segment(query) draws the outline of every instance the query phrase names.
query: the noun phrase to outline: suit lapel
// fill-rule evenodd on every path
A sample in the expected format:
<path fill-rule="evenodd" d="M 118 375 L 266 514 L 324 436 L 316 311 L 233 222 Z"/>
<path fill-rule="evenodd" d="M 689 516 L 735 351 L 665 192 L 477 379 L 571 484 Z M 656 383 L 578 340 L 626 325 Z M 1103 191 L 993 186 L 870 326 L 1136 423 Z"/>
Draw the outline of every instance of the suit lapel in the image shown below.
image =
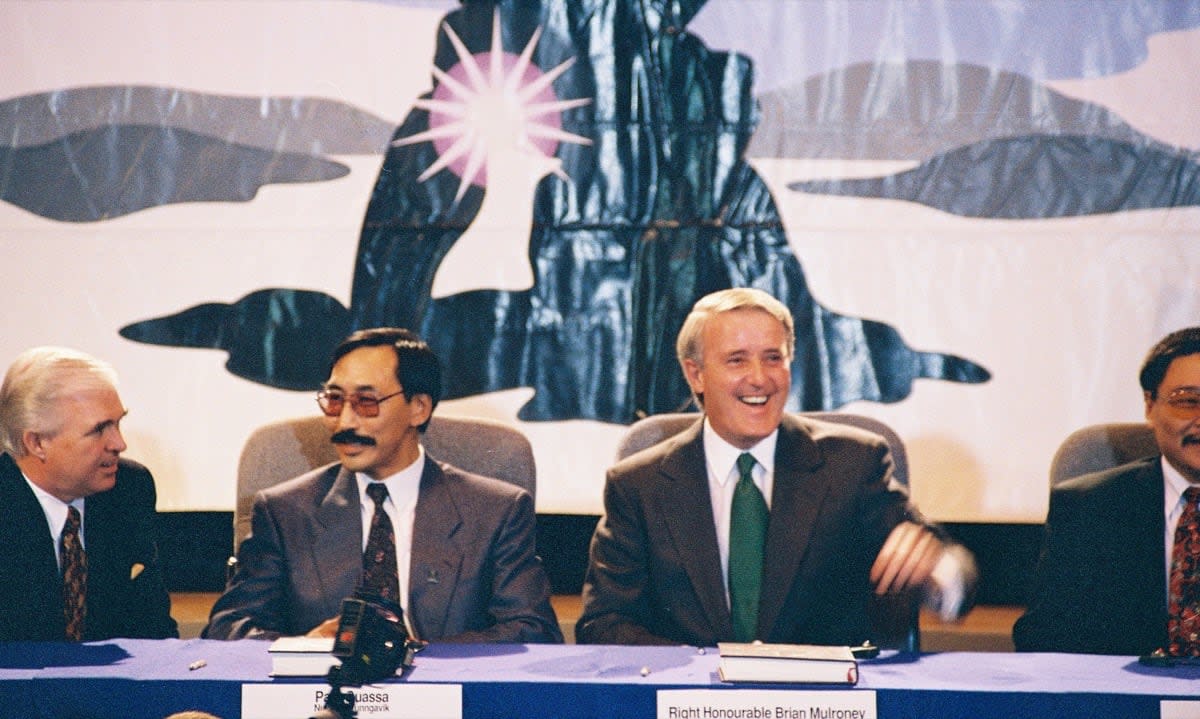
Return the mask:
<path fill-rule="evenodd" d="M 361 576 L 362 550 L 362 531 L 361 508 L 356 480 L 353 473 L 337 464 L 327 470 L 336 475 L 329 490 L 321 500 L 310 524 L 313 572 L 321 586 L 320 596 L 328 598 L 327 617 L 340 613 L 341 600 L 353 593 Z"/>
<path fill-rule="evenodd" d="M 13 535 L 13 545 L 4 549 L 20 552 L 23 560 L 31 558 L 40 567 L 46 567 L 45 575 L 58 584 L 58 574 L 54 546 L 41 504 L 27 484 L 20 470 L 7 454 L 0 454 L 0 488 L 0 496 L 7 514 L 5 532 Z"/>
<path fill-rule="evenodd" d="M 1165 633 L 1166 607 L 1163 598 L 1167 596 L 1168 572 L 1165 562 L 1165 526 L 1166 520 L 1163 509 L 1164 478 L 1160 459 L 1156 458 L 1137 475 L 1132 489 L 1136 494 L 1130 497 L 1127 508 L 1128 515 L 1127 526 L 1139 528 L 1129 539 L 1131 546 L 1130 550 L 1138 555 L 1131 567 L 1144 568 L 1142 576 L 1129 582 L 1130 590 L 1141 594 L 1140 606 L 1157 608 L 1161 616 L 1161 624 Z"/>
<path fill-rule="evenodd" d="M 699 602 L 712 627 L 714 636 L 731 637 L 733 632 L 731 617 L 727 603 L 719 551 L 715 532 L 702 435 L 702 421 L 698 422 L 678 436 L 677 448 L 665 455 L 659 468 L 669 480 L 662 484 L 656 498 L 658 515 L 663 517 Z"/>
<path fill-rule="evenodd" d="M 418 637 L 443 636 L 458 580 L 462 557 L 453 540 L 463 521 L 449 480 L 439 465 L 426 454 L 414 520 L 409 579 L 409 603 L 405 608 L 412 628 Z"/>
<path fill-rule="evenodd" d="M 43 509 L 13 460 L 6 454 L 0 454 L 0 523 L 0 537 L 4 538 L 5 566 L 0 569 L 5 586 L 0 589 L 0 599 L 23 607 L 30 626 L 22 628 L 21 636 L 35 636 L 39 638 L 61 638 L 64 632 L 62 613 L 58 607 L 44 601 L 44 597 L 53 596 L 62 589 L 54 552 L 54 547 Z"/>
<path fill-rule="evenodd" d="M 780 427 L 776 450 L 774 482 L 764 561 L 762 592 L 760 600 L 759 628 L 762 636 L 769 636 L 791 590 L 801 563 L 806 554 L 821 506 L 830 487 L 831 474 L 819 471 L 824 463 L 820 449 L 800 423 L 785 415 Z"/>
<path fill-rule="evenodd" d="M 114 589 L 124 582 L 120 575 L 121 563 L 115 543 L 122 539 L 112 535 L 120 530 L 120 509 L 113 504 L 111 495 L 103 493 L 84 498 L 83 532 L 87 571 L 87 619 L 85 625 L 85 639 L 92 638 L 106 620 L 108 606 L 97 599 L 108 589 Z"/>

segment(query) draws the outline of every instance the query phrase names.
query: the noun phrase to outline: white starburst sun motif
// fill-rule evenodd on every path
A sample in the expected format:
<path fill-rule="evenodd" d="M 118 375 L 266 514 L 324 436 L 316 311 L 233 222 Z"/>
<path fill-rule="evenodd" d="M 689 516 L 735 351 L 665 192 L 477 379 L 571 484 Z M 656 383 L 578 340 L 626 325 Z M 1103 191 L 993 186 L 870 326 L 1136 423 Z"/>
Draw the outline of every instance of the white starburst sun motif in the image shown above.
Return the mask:
<path fill-rule="evenodd" d="M 432 140 L 440 156 L 417 179 L 422 182 L 447 167 L 461 178 L 456 196 L 459 200 L 471 184 L 486 185 L 489 170 L 494 168 L 496 155 L 511 149 L 553 159 L 559 141 L 590 146 L 591 139 L 561 130 L 561 112 L 590 103 L 588 98 L 560 100 L 553 94 L 552 83 L 575 62 L 572 57 L 544 74 L 530 61 L 542 32 L 538 27 L 519 56 L 503 52 L 498 10 L 494 15 L 490 51 L 473 55 L 449 25 L 443 27 L 460 60 L 447 72 L 433 65 L 432 74 L 439 81 L 431 99 L 417 99 L 413 105 L 429 112 L 429 129 L 395 141 L 397 147 Z M 567 180 L 557 162 L 551 172 Z"/>
<path fill-rule="evenodd" d="M 590 99 L 558 100 L 551 84 L 573 64 L 572 58 L 544 73 L 530 61 L 542 31 L 538 27 L 519 56 L 503 52 L 498 10 L 494 15 L 490 51 L 473 55 L 449 25 L 443 27 L 460 60 L 449 72 L 433 66 L 432 72 L 438 83 L 430 99 L 418 99 L 414 106 L 429 111 L 429 129 L 394 141 L 398 147 L 431 140 L 439 157 L 417 177 L 422 182 L 446 168 L 460 177 L 455 197 L 456 204 L 473 184 L 487 188 L 478 212 L 438 265 L 429 293 L 435 299 L 475 289 L 527 290 L 535 283 L 528 255 L 534 194 L 541 179 L 551 173 L 568 181 L 556 154 L 560 141 L 590 146 L 590 139 L 562 130 L 561 112 L 590 103 Z"/>

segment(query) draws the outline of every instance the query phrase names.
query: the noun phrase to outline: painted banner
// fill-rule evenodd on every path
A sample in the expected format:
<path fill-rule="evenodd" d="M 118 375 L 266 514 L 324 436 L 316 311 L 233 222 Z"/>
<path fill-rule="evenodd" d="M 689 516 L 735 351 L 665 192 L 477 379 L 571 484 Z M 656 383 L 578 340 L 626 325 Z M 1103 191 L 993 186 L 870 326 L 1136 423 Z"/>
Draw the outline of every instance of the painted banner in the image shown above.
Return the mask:
<path fill-rule="evenodd" d="M 6 0 L 0 6 L 6 41 L 0 52 L 0 290 L 9 308 L 0 361 L 38 343 L 76 346 L 113 362 L 121 375 L 128 453 L 155 471 L 161 510 L 231 509 L 240 445 L 255 426 L 312 413 L 332 347 L 353 328 L 407 326 L 427 339 L 445 365 L 447 394 L 437 412 L 511 421 L 531 438 L 537 459 L 539 512 L 599 513 L 603 473 L 627 424 L 645 415 L 694 409 L 674 355 L 674 334 L 697 297 L 728 286 L 760 286 L 789 305 L 798 323 L 790 409 L 851 411 L 883 419 L 906 440 L 915 499 L 936 520 L 1037 522 L 1045 515 L 1049 459 L 1062 438 L 1085 423 L 1142 419 L 1136 371 L 1148 347 L 1165 333 L 1200 321 L 1200 80 L 1185 69 L 1200 67 L 1200 0 L 1112 0 L 1015 3 L 1004 0 L 561 0 L 259 1 Z"/>

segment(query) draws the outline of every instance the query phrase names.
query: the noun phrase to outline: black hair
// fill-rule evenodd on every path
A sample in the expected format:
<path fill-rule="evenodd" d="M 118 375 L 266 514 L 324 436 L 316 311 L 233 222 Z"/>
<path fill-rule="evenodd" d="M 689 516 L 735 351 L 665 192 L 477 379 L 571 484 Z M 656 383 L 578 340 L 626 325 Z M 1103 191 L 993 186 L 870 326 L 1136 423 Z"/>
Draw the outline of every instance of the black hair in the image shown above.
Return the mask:
<path fill-rule="evenodd" d="M 333 352 L 328 375 L 340 359 L 354 350 L 364 347 L 390 346 L 395 350 L 397 361 L 396 377 L 406 400 L 411 401 L 414 396 L 424 394 L 431 398 L 431 416 L 442 396 L 442 373 L 439 360 L 427 343 L 412 331 L 402 328 L 381 327 L 355 331 L 340 343 Z M 428 420 L 417 428 L 423 433 L 428 425 Z"/>
<path fill-rule="evenodd" d="M 1190 327 L 1173 332 L 1162 339 L 1150 350 L 1139 373 L 1139 380 L 1141 387 L 1152 400 L 1157 399 L 1157 393 L 1171 362 L 1178 358 L 1200 353 L 1200 327 Z"/>

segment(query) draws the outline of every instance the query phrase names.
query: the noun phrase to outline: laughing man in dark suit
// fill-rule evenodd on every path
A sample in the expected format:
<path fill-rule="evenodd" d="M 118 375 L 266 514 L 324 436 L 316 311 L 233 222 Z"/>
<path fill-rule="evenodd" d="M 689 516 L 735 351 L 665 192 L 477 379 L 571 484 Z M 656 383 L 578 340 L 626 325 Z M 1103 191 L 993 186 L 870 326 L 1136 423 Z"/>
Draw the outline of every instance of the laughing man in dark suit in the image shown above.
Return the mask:
<path fill-rule="evenodd" d="M 786 307 L 763 291 L 740 288 L 713 293 L 697 302 L 680 331 L 676 354 L 704 417 L 679 435 L 625 459 L 609 470 L 605 488 L 605 513 L 594 534 L 584 589 L 584 610 L 575 632 L 580 643 L 713 645 L 732 640 L 827 644 L 858 644 L 871 637 L 866 615 L 869 595 L 915 587 L 936 588 L 946 614 L 957 615 L 974 570 L 968 552 L 947 542 L 920 518 L 891 474 L 892 462 L 885 439 L 868 432 L 785 414 L 795 338 L 792 317 Z M 753 496 L 766 505 L 757 566 L 735 572 L 751 583 L 734 582 L 732 528 L 741 453 L 753 455 Z"/>

